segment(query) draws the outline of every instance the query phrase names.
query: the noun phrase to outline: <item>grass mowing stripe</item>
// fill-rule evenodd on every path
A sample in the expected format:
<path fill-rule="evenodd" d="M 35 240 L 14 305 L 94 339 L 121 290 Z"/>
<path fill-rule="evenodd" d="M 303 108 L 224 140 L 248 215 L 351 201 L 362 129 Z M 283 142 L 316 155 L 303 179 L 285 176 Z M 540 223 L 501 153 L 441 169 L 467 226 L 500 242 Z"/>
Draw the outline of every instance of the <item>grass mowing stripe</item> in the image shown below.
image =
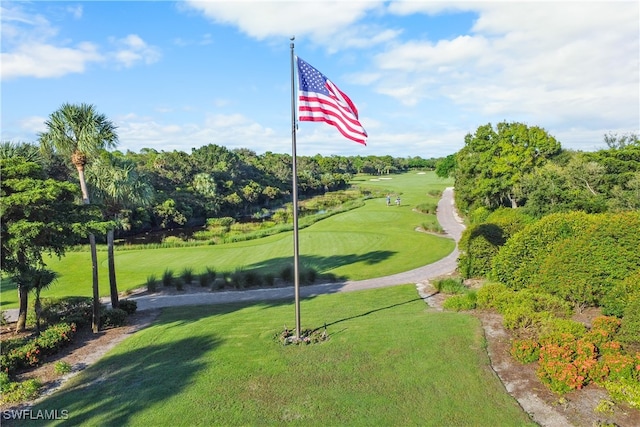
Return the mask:
<path fill-rule="evenodd" d="M 490 425 L 508 426 L 535 425 L 507 393 L 489 368 L 479 321 L 472 316 L 456 313 L 439 313 L 429 310 L 417 296 L 414 285 L 326 295 L 303 300 L 301 307 L 303 327 L 316 328 L 327 324 L 330 340 L 321 344 L 306 346 L 280 346 L 272 337 L 282 331 L 284 324 L 293 324 L 293 306 L 290 301 L 244 305 L 166 308 L 155 325 L 135 334 L 73 380 L 61 391 L 41 402 L 35 409 L 67 408 L 71 424 L 94 425 L 346 425 Z"/>
<path fill-rule="evenodd" d="M 354 280 L 385 276 L 413 269 L 442 258 L 453 250 L 455 244 L 449 239 L 416 232 L 415 228 L 425 221 L 432 221 L 435 216 L 421 214 L 411 211 L 415 206 L 435 197 L 425 194 L 432 187 L 443 189 L 448 182 L 437 178 L 433 172 L 422 175 L 411 173 L 393 175 L 391 180 L 371 181 L 359 177 L 357 183 L 363 186 L 378 186 L 394 192 L 402 192 L 402 207 L 387 207 L 384 198 L 367 200 L 362 207 L 327 218 L 300 231 L 300 252 L 302 264 L 312 266 L 320 273 L 331 273 Z M 255 240 L 212 246 L 116 251 L 115 259 L 118 287 L 120 291 L 143 287 L 149 275 L 160 278 L 167 267 L 177 275 L 188 266 L 197 274 L 210 267 L 219 272 L 258 268 L 276 275 L 284 267 L 292 263 L 293 251 L 292 232 L 288 232 Z M 55 284 L 42 292 L 42 297 L 92 296 L 90 253 L 84 252 L 68 252 L 64 259 L 47 259 L 48 267 L 60 274 Z M 16 287 L 7 280 L 2 280 L 0 302 L 2 308 L 16 308 L 18 301 Z M 107 297 L 109 291 L 106 251 L 98 251 L 100 294 Z"/>

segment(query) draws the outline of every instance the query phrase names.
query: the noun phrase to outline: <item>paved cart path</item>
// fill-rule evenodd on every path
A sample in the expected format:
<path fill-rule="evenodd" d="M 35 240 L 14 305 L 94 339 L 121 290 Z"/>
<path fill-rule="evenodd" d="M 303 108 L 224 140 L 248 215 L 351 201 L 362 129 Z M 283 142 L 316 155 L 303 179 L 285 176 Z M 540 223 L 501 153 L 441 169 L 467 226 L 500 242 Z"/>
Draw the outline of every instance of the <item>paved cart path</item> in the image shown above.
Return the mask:
<path fill-rule="evenodd" d="M 137 310 L 147 310 L 172 306 L 201 305 L 248 301 L 280 300 L 294 297 L 294 291 L 293 286 L 286 287 L 253 289 L 241 291 L 224 291 L 189 293 L 181 295 L 167 294 L 131 296 L 126 299 L 137 301 Z M 441 260 L 416 269 L 388 276 L 356 281 L 335 282 L 324 284 L 319 284 L 300 287 L 300 297 L 308 297 L 323 294 L 369 289 L 412 283 L 417 283 L 453 272 L 457 264 L 458 250 L 457 245 L 453 252 Z M 454 205 L 453 188 L 449 187 L 444 190 L 437 209 L 437 218 L 446 235 L 458 242 L 465 227 L 456 212 Z M 5 311 L 6 320 L 13 321 L 17 319 L 17 309 L 9 309 Z M 109 299 L 104 297 L 103 302 L 108 304 Z"/>
<path fill-rule="evenodd" d="M 304 286 L 299 287 L 301 298 L 323 294 L 369 289 L 412 283 L 416 283 L 453 272 L 457 265 L 458 250 L 457 245 L 453 252 L 441 260 L 413 270 L 388 276 L 356 281 L 337 282 Z M 293 286 L 279 288 L 255 289 L 240 291 L 222 291 L 176 295 L 148 295 L 127 298 L 137 301 L 138 310 L 142 310 L 172 306 L 214 304 L 247 301 L 277 300 L 290 298 L 294 299 L 294 291 Z M 454 209 L 453 187 L 448 187 L 444 191 L 437 208 L 437 218 L 441 226 L 447 235 L 458 242 L 465 227 Z"/>

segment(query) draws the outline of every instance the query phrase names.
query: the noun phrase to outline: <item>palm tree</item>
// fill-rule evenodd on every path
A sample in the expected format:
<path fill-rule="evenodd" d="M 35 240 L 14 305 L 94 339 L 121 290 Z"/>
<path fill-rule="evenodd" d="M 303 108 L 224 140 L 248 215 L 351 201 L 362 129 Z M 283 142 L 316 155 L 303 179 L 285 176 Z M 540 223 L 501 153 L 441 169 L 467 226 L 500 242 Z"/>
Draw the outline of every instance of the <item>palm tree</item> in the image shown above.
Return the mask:
<path fill-rule="evenodd" d="M 103 149 L 116 147 L 117 141 L 116 126 L 104 115 L 98 113 L 93 105 L 85 104 L 76 105 L 65 103 L 58 110 L 51 114 L 49 118 L 45 123 L 47 131 L 39 134 L 40 148 L 45 152 L 56 152 L 70 159 L 77 170 L 84 204 L 90 203 L 85 174 L 85 168 L 89 160 Z M 92 328 L 94 333 L 98 333 L 99 323 L 99 308 L 98 267 L 95 235 L 89 232 L 89 239 L 91 250 L 93 281 L 93 305 Z"/>
<path fill-rule="evenodd" d="M 143 175 L 138 174 L 135 162 L 128 159 L 114 156 L 105 151 L 102 156 L 98 157 L 87 170 L 87 177 L 90 185 L 93 200 L 103 204 L 107 218 L 117 220 L 122 210 L 140 206 L 149 206 L 153 198 L 153 188 Z M 112 226 L 107 233 L 108 261 L 111 302 L 112 308 L 118 308 L 118 293 L 115 270 L 114 243 L 114 230 Z"/>
<path fill-rule="evenodd" d="M 49 287 L 56 279 L 57 275 L 54 271 L 43 268 L 36 269 L 33 269 L 31 273 L 32 280 L 31 287 L 35 293 L 35 300 L 34 304 L 36 327 L 36 333 L 40 334 L 40 323 L 42 308 L 40 297 L 41 291 Z"/>

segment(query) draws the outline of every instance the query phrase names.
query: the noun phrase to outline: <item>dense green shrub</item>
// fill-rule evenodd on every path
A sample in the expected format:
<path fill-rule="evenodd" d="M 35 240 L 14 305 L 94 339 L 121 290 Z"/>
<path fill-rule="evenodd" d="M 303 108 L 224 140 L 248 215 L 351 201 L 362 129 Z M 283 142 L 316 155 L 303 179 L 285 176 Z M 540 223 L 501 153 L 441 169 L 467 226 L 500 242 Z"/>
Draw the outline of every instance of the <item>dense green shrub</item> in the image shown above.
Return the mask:
<path fill-rule="evenodd" d="M 123 310 L 129 315 L 134 314 L 137 310 L 137 301 L 133 300 L 124 299 L 119 301 L 119 308 Z"/>
<path fill-rule="evenodd" d="M 536 332 L 540 330 L 553 316 L 550 312 L 536 312 L 524 305 L 514 304 L 512 305 L 508 305 L 503 311 L 503 324 L 505 328 L 513 330 L 524 330 Z"/>
<path fill-rule="evenodd" d="M 111 327 L 118 327 L 123 326 L 126 322 L 127 312 L 121 309 L 107 309 L 102 312 L 100 318 L 100 322 L 101 326 L 106 328 Z"/>
<path fill-rule="evenodd" d="M 162 282 L 163 286 L 167 287 L 172 285 L 175 279 L 174 280 L 174 275 L 173 271 L 169 269 L 165 269 L 162 276 Z"/>
<path fill-rule="evenodd" d="M 491 273 L 492 261 L 500 249 L 510 237 L 522 229 L 533 220 L 520 209 L 500 208 L 488 215 L 485 222 L 473 224 L 464 231 L 459 242 L 460 254 L 458 262 L 458 268 L 464 278 L 477 277 L 486 277 Z"/>
<path fill-rule="evenodd" d="M 534 362 L 539 359 L 540 349 L 540 345 L 537 340 L 533 339 L 517 339 L 512 342 L 510 353 L 515 359 L 521 363 L 526 364 Z"/>
<path fill-rule="evenodd" d="M 156 278 L 154 274 L 147 276 L 146 283 L 146 285 L 148 292 L 156 292 L 157 288 L 157 283 L 158 283 Z"/>
<path fill-rule="evenodd" d="M 88 297 L 67 297 L 63 298 L 41 298 L 42 307 L 41 316 L 41 321 L 48 325 L 53 325 L 59 323 L 73 323 L 79 327 L 85 326 L 90 324 L 92 319 L 92 298 Z"/>
<path fill-rule="evenodd" d="M 38 394 L 41 384 L 37 379 L 29 379 L 24 381 L 18 382 L 11 381 L 8 374 L 5 372 L 0 372 L 0 382 L 1 402 L 6 403 L 22 402 L 28 400 L 34 399 Z"/>
<path fill-rule="evenodd" d="M 0 371 L 12 375 L 17 370 L 36 366 L 40 364 L 45 356 L 55 354 L 62 347 L 70 342 L 75 334 L 76 328 L 76 324 L 59 323 L 48 328 L 35 338 L 25 340 L 22 345 L 14 347 L 0 355 Z"/>
<path fill-rule="evenodd" d="M 455 311 L 467 311 L 472 310 L 476 308 L 476 292 L 466 292 L 468 293 L 454 295 L 449 297 L 445 300 L 443 304 L 443 308 L 448 310 Z"/>
<path fill-rule="evenodd" d="M 491 213 L 491 212 L 487 207 L 481 206 L 471 211 L 468 217 L 471 224 L 480 224 L 485 222 Z"/>
<path fill-rule="evenodd" d="M 416 206 L 416 210 L 419 212 L 427 214 L 436 214 L 437 204 L 433 202 L 429 203 L 424 203 Z"/>
<path fill-rule="evenodd" d="M 467 292 L 468 288 L 464 284 L 462 278 L 447 277 L 449 278 L 435 279 L 432 283 L 435 289 L 439 292 L 447 294 L 462 294 Z"/>
<path fill-rule="evenodd" d="M 627 306 L 633 300 L 640 299 L 640 268 L 638 270 L 630 274 L 621 281 L 619 282 L 615 282 L 611 288 L 601 299 L 601 305 L 603 314 L 610 315 L 618 317 L 622 317 L 626 311 Z"/>
<path fill-rule="evenodd" d="M 50 355 L 54 354 L 62 347 L 70 343 L 76 332 L 76 324 L 60 323 L 48 328 L 37 337 L 35 341 L 44 355 Z"/>
<path fill-rule="evenodd" d="M 506 299 L 506 294 L 509 294 L 513 292 L 507 288 L 504 284 L 500 283 L 488 283 L 481 287 L 477 292 L 477 304 L 478 308 L 496 308 L 496 301 Z"/>
<path fill-rule="evenodd" d="M 620 341 L 626 344 L 640 344 L 640 298 L 636 298 L 628 304 L 625 310 L 623 318 L 621 320 L 621 325 L 617 337 Z"/>
<path fill-rule="evenodd" d="M 514 289 L 521 289 L 532 285 L 569 301 L 578 309 L 603 303 L 608 306 L 607 314 L 619 314 L 625 303 L 615 297 L 628 294 L 625 280 L 640 269 L 640 232 L 640 212 L 630 212 L 590 215 L 578 212 L 562 214 L 552 214 L 529 226 L 513 236 L 500 250 L 493 260 L 492 277 Z M 629 287 L 635 287 L 637 282 L 630 282 Z"/>
<path fill-rule="evenodd" d="M 590 224 L 592 216 L 581 212 L 552 214 L 524 227 L 521 231 L 513 235 L 492 260 L 492 278 L 504 284 L 513 289 L 522 289 L 533 283 L 533 278 L 538 271 L 540 264 L 552 253 L 552 247 L 561 239 L 571 239 L 582 232 Z"/>
<path fill-rule="evenodd" d="M 491 265 L 491 261 L 500 248 L 507 240 L 501 228 L 497 224 L 484 223 L 472 225 L 465 229 L 461 237 L 459 244 L 460 254 L 458 260 L 458 269 L 464 278 L 485 277 L 490 271 Z"/>
<path fill-rule="evenodd" d="M 561 334 L 570 334 L 577 338 L 583 337 L 587 332 L 587 328 L 583 323 L 567 319 L 559 318 L 554 316 L 544 321 L 541 325 L 539 336 L 543 339 L 547 336 Z"/>
<path fill-rule="evenodd" d="M 19 337 L 17 338 L 12 338 L 2 341 L 2 345 L 0 347 L 0 354 L 6 354 L 12 350 L 12 349 L 20 347 L 26 343 L 29 339 L 29 337 Z"/>
<path fill-rule="evenodd" d="M 538 312 L 546 312 L 555 317 L 565 318 L 569 316 L 572 312 L 570 304 L 555 296 L 528 289 L 524 289 L 520 291 L 513 291 L 500 293 L 495 300 L 493 304 L 496 310 L 504 314 L 510 307 L 518 306 L 533 313 Z"/>
<path fill-rule="evenodd" d="M 553 247 L 553 254 L 542 261 L 538 272 L 532 279 L 532 283 L 539 284 L 541 288 L 571 302 L 578 308 L 600 304 L 601 300 L 618 282 L 622 282 L 626 277 L 640 269 L 640 232 L 640 212 L 624 212 L 622 213 L 593 215 L 591 226 L 578 235 L 557 242 Z"/>
<path fill-rule="evenodd" d="M 606 381 L 602 384 L 616 402 L 627 402 L 632 408 L 640 409 L 640 381 L 629 379 L 620 379 L 616 381 Z"/>
<path fill-rule="evenodd" d="M 192 282 L 194 277 L 193 270 L 191 267 L 186 267 L 181 271 L 180 276 L 181 280 L 185 283 L 184 284 L 188 285 Z"/>

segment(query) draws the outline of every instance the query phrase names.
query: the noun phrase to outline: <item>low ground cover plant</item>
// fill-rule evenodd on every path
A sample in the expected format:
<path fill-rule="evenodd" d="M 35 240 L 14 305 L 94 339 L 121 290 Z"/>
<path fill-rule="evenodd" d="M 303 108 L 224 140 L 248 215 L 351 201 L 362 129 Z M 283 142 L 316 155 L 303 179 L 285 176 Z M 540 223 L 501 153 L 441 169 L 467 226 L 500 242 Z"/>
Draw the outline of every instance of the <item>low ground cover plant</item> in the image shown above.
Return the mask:
<path fill-rule="evenodd" d="M 626 390 L 611 397 L 620 402 L 625 402 L 637 408 L 640 403 L 640 352 L 626 350 L 617 339 L 621 321 L 614 317 L 602 316 L 595 319 L 588 331 L 584 326 L 576 328 L 577 332 L 566 332 L 561 328 L 530 338 L 513 339 L 511 353 L 514 358 L 522 363 L 538 362 L 537 375 L 552 391 L 561 395 L 583 387 L 592 382 L 607 388 Z"/>
<path fill-rule="evenodd" d="M 70 297 L 65 299 L 49 298 L 42 299 L 43 316 L 46 328 L 39 333 L 17 338 L 3 340 L 0 347 L 0 387 L 2 391 L 2 402 L 13 403 L 35 398 L 41 385 L 37 379 L 31 379 L 20 381 L 15 379 L 17 374 L 25 372 L 46 362 L 49 357 L 57 354 L 62 349 L 72 342 L 79 328 L 89 327 L 91 319 L 91 298 Z M 102 327 L 116 327 L 124 324 L 128 315 L 135 313 L 138 304 L 132 300 L 123 299 L 119 302 L 121 309 L 107 309 L 103 306 L 101 312 L 101 321 Z M 71 371 L 71 366 L 63 361 L 58 361 L 54 366 L 54 371 L 59 374 L 64 374 Z"/>
<path fill-rule="evenodd" d="M 0 370 L 10 376 L 21 370 L 40 365 L 46 356 L 53 355 L 61 348 L 71 342 L 76 332 L 77 328 L 74 323 L 60 323 L 49 327 L 43 331 L 40 335 L 32 339 L 26 339 L 19 345 L 13 345 L 6 348 L 3 346 L 0 356 Z"/>
<path fill-rule="evenodd" d="M 503 315 L 503 325 L 514 332 L 515 336 L 511 346 L 511 355 L 521 363 L 537 363 L 537 376 L 554 392 L 561 395 L 593 383 L 614 391 L 611 397 L 618 402 L 624 402 L 635 407 L 640 404 L 640 353 L 631 346 L 626 349 L 619 338 L 626 336 L 621 333 L 625 319 L 612 316 L 599 316 L 592 321 L 590 329 L 582 323 L 568 318 L 572 311 L 572 305 L 560 297 L 527 289 L 515 291 L 499 283 L 488 283 L 477 291 L 478 308 L 494 309 Z"/>
<path fill-rule="evenodd" d="M 468 288 L 464 283 L 464 279 L 460 277 L 448 277 L 434 280 L 432 283 L 435 289 L 439 292 L 450 295 L 443 303 L 443 308 L 452 311 L 467 311 L 476 308 L 476 300 L 477 298 L 476 291 Z"/>

